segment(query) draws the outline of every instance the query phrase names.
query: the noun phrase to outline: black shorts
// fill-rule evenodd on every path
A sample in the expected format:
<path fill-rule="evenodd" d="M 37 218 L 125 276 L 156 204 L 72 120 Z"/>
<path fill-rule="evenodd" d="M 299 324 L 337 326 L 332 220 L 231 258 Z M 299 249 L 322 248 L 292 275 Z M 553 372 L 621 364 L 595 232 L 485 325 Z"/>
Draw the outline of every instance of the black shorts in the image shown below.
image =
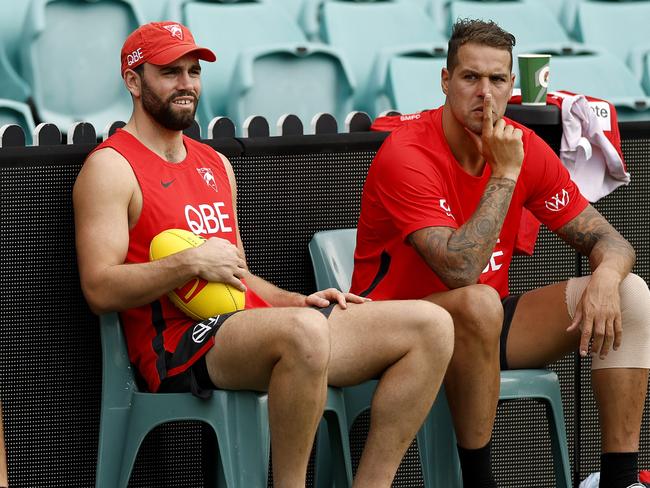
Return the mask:
<path fill-rule="evenodd" d="M 509 368 L 506 356 L 506 349 L 508 336 L 514 314 L 521 295 L 507 295 L 502 301 L 504 311 L 504 315 L 501 334 L 500 337 L 500 364 L 501 370 L 508 370 Z"/>
<path fill-rule="evenodd" d="M 161 382 L 158 392 L 163 393 L 190 392 L 199 398 L 208 398 L 213 390 L 218 389 L 210 379 L 204 354 L 189 367 L 180 373 L 166 378 Z M 220 315 L 216 322 L 211 318 L 198 323 L 188 329 L 182 337 L 174 353 L 169 357 L 167 362 L 177 367 L 182 358 L 191 358 L 202 347 L 206 340 L 214 336 L 227 319 L 239 311 Z M 336 304 L 323 308 L 315 308 L 328 318 Z M 200 345 L 192 338 L 199 325 L 203 333 Z"/>

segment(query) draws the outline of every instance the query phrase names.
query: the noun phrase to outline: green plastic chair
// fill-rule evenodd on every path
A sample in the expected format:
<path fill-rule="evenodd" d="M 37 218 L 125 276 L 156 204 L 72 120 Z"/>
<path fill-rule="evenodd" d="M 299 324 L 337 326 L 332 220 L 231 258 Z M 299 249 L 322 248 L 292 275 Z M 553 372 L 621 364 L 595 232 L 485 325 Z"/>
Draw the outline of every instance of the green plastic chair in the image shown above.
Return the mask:
<path fill-rule="evenodd" d="M 138 389 L 129 360 L 118 314 L 113 313 L 100 316 L 100 324 L 103 360 L 103 376 L 100 429 L 96 483 L 97 487 L 126 487 L 139 449 L 148 432 L 164 422 L 183 420 L 198 420 L 206 423 L 215 431 L 218 445 L 219 459 L 215 459 L 213 477 L 220 486 L 231 488 L 266 488 L 268 481 L 268 471 L 270 448 L 270 435 L 268 421 L 267 395 L 249 391 L 235 391 L 215 390 L 209 399 L 200 399 L 189 393 L 146 393 Z M 325 426 L 319 439 L 319 455 L 316 460 L 319 487 L 332 486 L 339 488 L 351 488 L 352 474 L 344 397 L 341 389 L 329 387 L 324 416 Z"/>
<path fill-rule="evenodd" d="M 238 127 L 242 127 L 246 119 L 252 115 L 262 115 L 273 125 L 283 115 L 288 113 L 298 116 L 307 127 L 316 114 L 326 112 L 335 116 L 340 126 L 343 126 L 347 115 L 353 109 L 352 100 L 354 88 L 349 69 L 344 59 L 334 50 L 324 45 L 308 43 L 253 47 L 242 50 L 239 55 L 229 92 L 226 114 Z"/>
<path fill-rule="evenodd" d="M 96 487 L 126 487 L 139 449 L 146 435 L 157 426 L 166 422 L 182 420 L 198 420 L 206 423 L 215 431 L 219 448 L 220 462 L 215 458 L 215 479 L 222 478 L 227 488 L 267 486 L 270 437 L 268 423 L 267 395 L 246 391 L 214 391 L 209 399 L 200 399 L 189 393 L 146 393 L 138 389 L 129 360 L 122 330 L 117 314 L 112 313 L 100 316 L 100 322 L 103 362 L 103 377 L 100 428 L 96 483 Z"/>
<path fill-rule="evenodd" d="M 386 70 L 383 73 L 383 78 L 374 81 L 375 86 L 369 87 L 374 98 L 372 114 L 377 115 L 388 110 L 396 110 L 404 114 L 413 113 L 428 109 L 436 108 L 445 103 L 445 96 L 441 88 L 441 69 L 446 66 L 446 57 L 436 55 L 430 51 L 414 51 L 410 52 L 399 53 L 389 58 Z"/>
<path fill-rule="evenodd" d="M 386 68 L 386 59 L 397 50 L 413 49 L 417 48 L 424 49 L 446 51 L 447 37 L 439 31 L 435 22 L 427 16 L 422 8 L 416 8 L 407 2 L 399 1 L 372 1 L 368 2 L 346 1 L 326 1 L 322 6 L 319 25 L 322 40 L 330 46 L 336 49 L 348 60 L 357 89 L 354 94 L 354 104 L 357 110 L 372 112 L 373 93 L 369 92 L 372 81 L 383 76 Z"/>
<path fill-rule="evenodd" d="M 55 124 L 65 133 L 74 122 L 82 121 L 91 122 L 99 134 L 106 126 L 118 120 L 127 120 L 132 110 L 131 98 L 119 76 L 120 68 L 120 52 L 124 39 L 142 23 L 138 8 L 128 0 L 34 0 L 29 2 L 20 42 L 20 74 L 31 88 L 33 102 L 40 120 Z"/>
<path fill-rule="evenodd" d="M 213 63 L 203 63 L 202 69 L 203 90 L 197 113 L 203 127 L 207 127 L 213 117 L 226 115 L 231 86 L 240 55 L 244 50 L 253 48 L 298 45 L 304 45 L 307 40 L 297 23 L 281 8 L 264 0 L 245 2 L 208 2 L 188 0 L 169 0 L 167 18 L 181 22 L 188 26 L 197 40 L 203 45 L 215 47 L 219 62 Z"/>
<path fill-rule="evenodd" d="M 570 466 L 559 380 L 554 372 L 545 369 L 535 370 L 512 370 L 502 372 L 499 401 L 519 399 L 536 399 L 544 402 L 550 430 L 556 488 L 571 488 Z M 461 488 L 459 463 L 455 447 L 455 438 L 451 416 L 442 390 L 417 436 L 424 481 L 427 488 Z M 309 245 L 318 289 L 336 287 L 342 290 L 349 290 L 354 262 L 353 257 L 356 240 L 356 228 L 316 232 Z M 359 413 L 369 408 L 376 383 L 369 382 L 357 387 L 344 389 L 348 419 L 350 426 Z"/>

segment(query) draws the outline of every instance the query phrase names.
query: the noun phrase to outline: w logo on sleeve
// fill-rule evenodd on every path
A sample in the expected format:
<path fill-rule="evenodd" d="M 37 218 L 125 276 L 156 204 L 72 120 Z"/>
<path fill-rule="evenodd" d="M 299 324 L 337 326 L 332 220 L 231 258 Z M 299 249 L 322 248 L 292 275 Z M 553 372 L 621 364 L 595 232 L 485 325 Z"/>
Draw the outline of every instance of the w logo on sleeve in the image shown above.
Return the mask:
<path fill-rule="evenodd" d="M 556 194 L 549 200 L 545 201 L 545 205 L 547 209 L 554 212 L 558 212 L 565 208 L 570 202 L 570 198 L 568 193 L 565 188 L 562 191 Z"/>

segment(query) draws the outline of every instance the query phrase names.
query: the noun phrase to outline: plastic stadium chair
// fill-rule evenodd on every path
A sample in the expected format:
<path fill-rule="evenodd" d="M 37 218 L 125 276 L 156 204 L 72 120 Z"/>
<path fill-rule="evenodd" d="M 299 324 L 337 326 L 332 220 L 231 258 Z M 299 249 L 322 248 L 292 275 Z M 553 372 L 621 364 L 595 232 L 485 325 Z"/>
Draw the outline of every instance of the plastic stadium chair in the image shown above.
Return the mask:
<path fill-rule="evenodd" d="M 120 52 L 124 38 L 142 22 L 135 6 L 128 0 L 32 0 L 26 17 L 21 55 L 22 75 L 32 89 L 34 103 L 40 119 L 57 125 L 65 132 L 72 123 L 79 121 L 91 122 L 99 133 L 109 124 L 117 120 L 126 120 L 131 112 L 131 99 L 120 78 Z"/>
<path fill-rule="evenodd" d="M 10 62 L 3 45 L 0 43 L 0 93 L 3 98 L 9 99 L 21 102 L 25 101 L 29 98 L 30 92 L 29 86 L 26 83 L 18 74 Z"/>
<path fill-rule="evenodd" d="M 346 116 L 352 109 L 352 96 L 354 89 L 347 66 L 337 53 L 326 45 L 306 44 L 297 47 L 253 48 L 244 51 L 240 54 L 229 93 L 227 114 L 240 128 L 248 116 L 261 115 L 271 122 L 277 121 L 279 117 L 286 113 L 297 115 L 306 126 L 317 113 L 326 112 L 335 116 L 342 126 Z"/>
<path fill-rule="evenodd" d="M 130 0 L 137 6 L 138 10 L 142 16 L 142 21 L 146 23 L 151 22 L 164 21 L 169 19 L 166 18 L 167 10 L 167 2 L 158 0 Z"/>
<path fill-rule="evenodd" d="M 446 57 L 437 56 L 429 52 L 398 54 L 389 59 L 384 79 L 375 81 L 378 86 L 370 86 L 370 92 L 375 93 L 373 105 L 373 113 L 378 114 L 388 110 L 393 109 L 405 114 L 438 107 L 445 103 L 445 96 L 441 88 L 441 69 L 446 66 Z"/>
<path fill-rule="evenodd" d="M 220 481 L 219 486 L 230 488 L 249 487 L 266 488 L 270 447 L 270 437 L 268 421 L 267 395 L 254 392 L 215 390 L 209 399 L 200 399 L 189 393 L 147 393 L 139 390 L 129 360 L 121 326 L 117 313 L 100 316 L 100 323 L 103 363 L 103 375 L 100 429 L 96 481 L 96 487 L 126 487 L 140 446 L 148 433 L 162 423 L 181 420 L 201 421 L 209 425 L 216 433 L 219 455 L 214 464 L 214 479 Z M 321 482 L 318 486 L 323 488 L 322 480 L 335 480 L 337 488 L 351 487 L 352 475 L 343 390 L 329 387 L 324 416 L 328 430 L 329 451 L 318 455 L 316 465 Z"/>
<path fill-rule="evenodd" d="M 418 445 L 422 469 L 422 473 L 426 488 L 462 488 L 460 466 L 457 454 L 455 436 L 452 425 L 451 417 L 444 392 L 442 389 L 424 424 L 417 435 Z M 314 268 L 317 288 L 322 289 L 333 287 L 348 291 L 351 281 L 356 232 L 355 228 L 317 232 L 309 243 L 309 250 Z M 344 388 L 348 425 L 350 429 L 358 416 L 370 407 L 377 381 L 369 381 L 357 386 Z"/>
<path fill-rule="evenodd" d="M 650 22 L 650 1 L 614 1 L 610 2 L 602 1 L 582 1 L 578 3 L 575 34 L 578 39 L 588 44 L 600 47 L 634 68 L 638 63 L 644 52 L 650 51 L 650 41 L 647 36 L 648 26 Z"/>
<path fill-rule="evenodd" d="M 538 50 L 542 48 L 551 47 L 555 48 L 569 46 L 574 44 L 557 19 L 549 9 L 540 2 L 530 0 L 522 1 L 484 2 L 476 1 L 452 1 L 449 7 L 450 13 L 450 30 L 452 24 L 459 18 L 477 18 L 495 21 L 504 29 L 515 35 L 516 39 L 514 54 L 525 52 L 532 49 Z"/>
<path fill-rule="evenodd" d="M 556 488 L 571 488 L 570 467 L 559 381 L 556 374 L 548 370 L 515 370 L 501 372 L 500 400 L 534 398 L 544 402 L 549 423 L 554 464 Z M 438 437 L 453 439 L 453 426 L 447 412 L 441 409 L 441 399 L 440 394 L 430 415 L 417 436 L 426 488 L 460 486 L 452 484 L 458 475 L 458 463 L 453 442 L 448 444 L 445 450 Z M 309 247 L 318 288 L 336 287 L 342 290 L 349 290 L 353 266 L 353 257 L 356 240 L 356 229 L 340 229 L 328 231 L 317 232 L 311 240 Z M 352 396 L 345 390 L 349 421 L 352 422 L 356 415 L 360 410 L 369 408 L 372 386 L 362 385 L 366 390 L 364 395 L 357 390 Z M 450 470 L 449 479 L 440 484 L 431 481 L 436 476 L 442 476 Z M 349 395 L 354 397 L 348 400 Z"/>
<path fill-rule="evenodd" d="M 219 464 L 215 458 L 215 472 L 220 472 L 228 488 L 243 486 L 259 487 L 266 486 L 269 454 L 269 436 L 267 401 L 266 395 L 250 392 L 214 391 L 211 397 L 205 401 L 188 393 L 153 394 L 139 391 L 129 361 L 123 335 L 117 314 L 113 313 L 100 316 L 100 321 L 103 363 L 103 378 L 99 443 L 96 480 L 96 487 L 126 487 L 139 448 L 147 433 L 162 423 L 180 420 L 197 420 L 207 423 L 215 431 L 219 448 L 221 469 L 217 468 Z"/>
<path fill-rule="evenodd" d="M 204 63 L 202 67 L 202 84 L 203 90 L 198 112 L 202 127 L 207 127 L 212 118 L 226 114 L 231 85 L 240 53 L 247 49 L 256 48 L 295 48 L 306 45 L 306 38 L 296 22 L 282 9 L 266 1 L 258 1 L 235 3 L 212 3 L 187 0 L 169 0 L 169 18 L 180 21 L 189 27 L 198 43 L 213 48 L 217 56 L 217 63 Z"/>
<path fill-rule="evenodd" d="M 23 34 L 22 32 L 26 15 L 30 2 L 24 1 L 15 2 L 5 1 L 0 3 L 0 44 L 4 49 L 10 64 L 15 68 L 19 65 L 19 52 Z"/>
<path fill-rule="evenodd" d="M 299 23 L 301 19 L 304 5 L 308 0 L 265 0 L 271 3 L 280 8 L 284 9 L 287 13 L 295 22 Z"/>
<path fill-rule="evenodd" d="M 355 97 L 355 109 L 371 112 L 374 96 L 369 90 L 369 86 L 376 80 L 384 77 L 388 58 L 399 52 L 407 52 L 424 50 L 446 52 L 447 38 L 437 28 L 436 24 L 422 10 L 403 0 L 369 2 L 329 1 L 323 3 L 320 28 L 322 40 L 336 48 L 346 57 L 352 68 L 357 90 Z"/>
<path fill-rule="evenodd" d="M 31 144 L 35 126 L 33 118 L 30 109 L 26 104 L 10 100 L 0 99 L 0 127 L 9 124 L 19 125 L 25 133 L 25 140 L 26 144 Z"/>
<path fill-rule="evenodd" d="M 588 51 L 572 54 L 557 52 L 552 54 L 549 90 L 565 90 L 601 98 L 610 102 L 616 106 L 620 121 L 639 120 L 650 120 L 650 99 L 646 95 L 639 81 L 621 60 L 606 52 L 599 52 Z"/>

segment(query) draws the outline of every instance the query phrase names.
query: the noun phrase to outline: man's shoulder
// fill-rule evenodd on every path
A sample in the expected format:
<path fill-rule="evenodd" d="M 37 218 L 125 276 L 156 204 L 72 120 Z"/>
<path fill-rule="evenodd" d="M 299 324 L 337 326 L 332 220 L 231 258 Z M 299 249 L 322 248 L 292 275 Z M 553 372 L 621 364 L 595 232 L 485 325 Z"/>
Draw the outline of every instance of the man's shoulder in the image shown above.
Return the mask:
<path fill-rule="evenodd" d="M 184 134 L 183 138 L 185 146 L 192 152 L 199 154 L 203 156 L 216 159 L 218 161 L 222 162 L 226 159 L 224 155 L 219 152 L 214 148 L 208 144 L 185 135 Z"/>
<path fill-rule="evenodd" d="M 402 152 L 410 148 L 415 149 L 419 147 L 424 147 L 435 143 L 437 131 L 429 111 L 410 115 L 414 116 L 418 116 L 418 118 L 411 119 L 395 127 L 385 140 L 380 149 L 382 152 L 398 151 Z"/>

